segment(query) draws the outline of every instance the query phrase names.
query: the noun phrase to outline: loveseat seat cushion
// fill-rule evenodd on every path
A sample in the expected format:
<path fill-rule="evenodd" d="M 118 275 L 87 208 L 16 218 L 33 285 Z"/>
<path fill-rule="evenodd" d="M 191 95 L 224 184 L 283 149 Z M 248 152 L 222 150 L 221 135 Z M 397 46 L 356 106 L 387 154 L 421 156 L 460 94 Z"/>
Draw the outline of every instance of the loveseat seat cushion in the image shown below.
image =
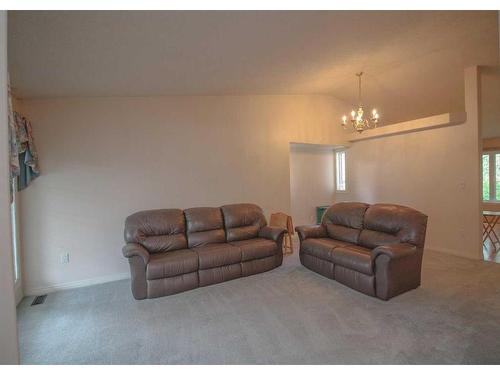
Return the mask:
<path fill-rule="evenodd" d="M 176 209 L 158 209 L 138 212 L 131 215 L 126 218 L 124 235 L 126 243 L 138 243 L 151 253 L 156 253 L 179 249 L 183 249 L 187 247 L 187 240 L 185 234 L 185 220 L 182 210 Z"/>
<path fill-rule="evenodd" d="M 215 243 L 225 243 L 225 235 L 222 214 L 220 208 L 206 207 L 185 209 L 184 212 L 186 219 L 188 246 L 190 248 Z"/>
<path fill-rule="evenodd" d="M 242 240 L 251 239 L 257 237 L 260 229 L 266 225 L 266 220 L 262 210 L 259 206 L 252 204 L 233 204 L 231 205 L 226 205 L 221 207 L 228 242 Z"/>
<path fill-rule="evenodd" d="M 363 223 L 365 212 L 369 206 L 365 203 L 353 202 L 342 202 L 333 205 L 326 211 L 322 219 L 322 224 L 325 225 L 329 237 L 341 241 L 357 244 L 360 233 L 363 227 Z"/>
<path fill-rule="evenodd" d="M 243 262 L 251 260 L 263 258 L 271 256 L 276 255 L 278 251 L 276 242 L 268 239 L 260 238 L 255 238 L 253 239 L 230 242 L 230 245 L 238 247 L 241 251 L 242 257 Z"/>
<path fill-rule="evenodd" d="M 227 243 L 214 243 L 193 248 L 192 250 L 197 253 L 199 261 L 199 269 L 202 270 L 208 269 L 216 267 L 225 266 L 240 263 L 242 258 L 242 253 L 240 248 Z"/>
<path fill-rule="evenodd" d="M 146 269 L 146 278 L 149 280 L 161 279 L 198 271 L 198 256 L 196 252 L 188 249 L 184 249 L 182 250 L 178 250 L 152 255 Z"/>
<path fill-rule="evenodd" d="M 360 272 L 366 275 L 373 275 L 373 265 L 371 255 L 371 251 L 367 249 L 365 250 L 360 250 L 359 247 L 350 247 L 352 248 L 344 247 L 335 247 L 332 252 L 332 259 L 334 264 L 342 266 L 346 268 Z"/>
<path fill-rule="evenodd" d="M 398 237 L 394 235 L 385 232 L 369 230 L 370 229 L 363 229 L 360 234 L 358 242 L 361 245 L 368 248 L 373 249 L 379 246 L 400 243 L 400 241 Z"/>
<path fill-rule="evenodd" d="M 305 240 L 301 244 L 301 251 L 306 254 L 325 260 L 332 262 L 332 252 L 335 247 L 346 245 L 350 244 L 345 242 L 335 240 L 330 238 L 310 238 Z"/>

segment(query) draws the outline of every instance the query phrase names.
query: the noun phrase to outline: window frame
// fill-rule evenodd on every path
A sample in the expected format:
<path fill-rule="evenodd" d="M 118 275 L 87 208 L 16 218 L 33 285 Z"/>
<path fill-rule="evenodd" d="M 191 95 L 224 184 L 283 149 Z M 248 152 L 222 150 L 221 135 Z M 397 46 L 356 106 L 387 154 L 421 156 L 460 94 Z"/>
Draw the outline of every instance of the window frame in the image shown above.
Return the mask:
<path fill-rule="evenodd" d="M 13 196 L 12 201 L 10 204 L 11 228 L 12 241 L 13 261 L 13 266 L 14 284 L 17 286 L 21 281 L 22 275 L 20 247 L 19 234 L 19 220 L 17 196 L 17 179 L 14 179 L 12 183 Z"/>
<path fill-rule="evenodd" d="M 345 150 L 336 150 L 335 153 L 335 191 L 342 193 L 347 192 L 347 154 Z M 339 156 L 342 155 L 343 162 L 341 166 L 343 170 L 339 170 Z M 340 188 L 341 184 L 339 182 L 342 178 L 343 182 L 343 188 Z"/>
<path fill-rule="evenodd" d="M 481 193 L 482 201 L 486 203 L 500 203 L 500 199 L 496 199 L 497 192 L 496 185 L 496 165 L 497 155 L 500 155 L 500 151 L 498 148 L 494 150 L 483 151 L 481 157 Z M 483 161 L 483 157 L 486 155 L 490 156 L 489 157 L 488 169 L 489 178 L 488 176 L 489 186 L 489 199 L 484 199 L 482 187 L 484 186 Z M 498 157 L 499 161 L 500 164 L 500 157 Z"/>

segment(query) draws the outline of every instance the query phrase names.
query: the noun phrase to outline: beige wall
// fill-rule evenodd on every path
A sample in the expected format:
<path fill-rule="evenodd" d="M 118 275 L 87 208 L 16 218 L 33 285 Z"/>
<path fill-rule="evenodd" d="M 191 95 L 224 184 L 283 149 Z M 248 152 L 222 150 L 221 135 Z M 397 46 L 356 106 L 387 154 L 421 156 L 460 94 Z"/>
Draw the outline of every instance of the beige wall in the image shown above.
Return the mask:
<path fill-rule="evenodd" d="M 466 98 L 467 120 L 464 124 L 460 125 L 385 137 L 357 142 L 347 150 L 348 192 L 341 197 L 345 200 L 357 200 L 369 202 L 386 202 L 407 205 L 422 211 L 429 216 L 426 247 L 457 255 L 476 259 L 480 257 L 479 176 L 478 110 L 477 79 L 476 67 L 466 70 Z"/>
<path fill-rule="evenodd" d="M 482 144 L 483 146 L 483 150 L 500 150 L 500 137 L 495 137 L 497 138 L 491 138 L 483 139 Z"/>
<path fill-rule="evenodd" d="M 290 143 L 343 144 L 347 136 L 338 125 L 339 116 L 351 108 L 327 96 L 201 96 L 195 97 L 121 98 L 25 100 L 20 103 L 22 112 L 32 120 L 41 160 L 42 176 L 21 194 L 21 218 L 25 289 L 29 294 L 105 281 L 128 276 L 128 266 L 121 254 L 124 217 L 137 210 L 165 207 L 187 207 L 247 201 L 261 205 L 268 216 L 271 211 L 293 212 L 297 224 L 311 216 L 310 207 L 329 202 L 309 202 L 297 210 L 291 205 L 290 184 Z M 477 95 L 472 95 L 476 83 L 469 69 L 467 83 L 468 120 L 466 124 L 355 143 L 348 151 L 348 192 L 337 196 L 337 200 L 385 201 L 410 205 L 430 215 L 427 247 L 477 259 L 479 250 L 476 239 L 479 229 L 479 150 L 477 116 Z M 70 264 L 60 264 L 60 253 L 70 252 Z"/>
<path fill-rule="evenodd" d="M 120 253 L 123 242 L 123 224 L 126 216 L 138 210 L 171 207 L 213 206 L 237 202 L 254 202 L 262 206 L 267 215 L 272 211 L 290 211 L 289 142 L 331 144 L 343 139 L 344 134 L 338 125 L 338 118 L 349 108 L 327 96 L 207 96 L 203 97 L 122 98 L 27 100 L 21 102 L 22 112 L 33 121 L 35 139 L 39 150 L 42 176 L 21 194 L 21 218 L 25 289 L 30 294 L 48 290 L 52 287 L 69 287 L 121 277 L 128 275 L 128 265 Z M 59 254 L 66 251 L 70 252 L 70 264 L 60 264 Z"/>
<path fill-rule="evenodd" d="M 17 330 L 14 291 L 14 284 L 10 211 L 9 173 L 8 150 L 7 105 L 7 72 L 6 68 L 7 58 L 7 43 L 6 39 L 7 27 L 6 11 L 0 11 L 0 120 L 1 124 L 0 129 L 0 365 L 19 363 Z"/>
<path fill-rule="evenodd" d="M 332 148 L 319 147 L 314 145 L 291 145 L 290 150 L 290 183 L 291 205 L 291 212 L 295 226 L 312 224 L 316 224 L 316 207 L 319 206 L 332 204 L 334 199 L 334 152 Z"/>
<path fill-rule="evenodd" d="M 500 66 L 485 66 L 480 68 L 480 92 L 481 102 L 480 106 L 481 116 L 481 136 L 483 139 L 500 138 Z"/>

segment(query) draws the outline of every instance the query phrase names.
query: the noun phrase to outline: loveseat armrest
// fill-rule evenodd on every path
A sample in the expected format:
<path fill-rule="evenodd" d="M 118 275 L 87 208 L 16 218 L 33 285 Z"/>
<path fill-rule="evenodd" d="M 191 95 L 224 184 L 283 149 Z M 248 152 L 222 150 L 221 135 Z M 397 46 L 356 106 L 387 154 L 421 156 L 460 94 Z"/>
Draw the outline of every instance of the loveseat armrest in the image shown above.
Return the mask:
<path fill-rule="evenodd" d="M 371 253 L 372 260 L 374 260 L 380 255 L 387 255 L 391 259 L 397 259 L 408 256 L 413 255 L 417 252 L 416 246 L 406 243 L 394 243 L 396 244 L 391 244 L 379 246 L 374 249 Z"/>
<path fill-rule="evenodd" d="M 286 231 L 284 228 L 277 227 L 271 226 L 265 226 L 260 229 L 259 233 L 259 237 L 268 239 L 277 242 L 280 238 Z"/>
<path fill-rule="evenodd" d="M 421 275 L 421 267 L 422 251 L 415 246 L 407 243 L 398 243 L 394 244 L 380 246 L 374 249 L 371 254 L 375 272 L 375 284 L 376 296 L 381 299 L 386 300 L 412 289 L 416 288 L 420 285 Z"/>
<path fill-rule="evenodd" d="M 141 245 L 137 243 L 127 243 L 122 249 L 123 254 L 126 258 L 130 258 L 136 256 L 140 257 L 143 261 L 145 265 L 149 262 L 150 253 Z"/>
<path fill-rule="evenodd" d="M 295 228 L 295 229 L 299 236 L 300 241 L 303 241 L 308 238 L 323 238 L 328 237 L 327 232 L 325 226 L 320 224 L 321 225 L 315 225 L 299 226 Z"/>

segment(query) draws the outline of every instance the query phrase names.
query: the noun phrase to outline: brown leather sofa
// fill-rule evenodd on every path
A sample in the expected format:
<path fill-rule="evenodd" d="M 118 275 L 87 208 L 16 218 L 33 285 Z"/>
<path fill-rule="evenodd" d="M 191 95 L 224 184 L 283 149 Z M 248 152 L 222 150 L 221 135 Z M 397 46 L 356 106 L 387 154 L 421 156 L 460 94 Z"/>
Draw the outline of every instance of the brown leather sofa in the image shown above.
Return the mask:
<path fill-rule="evenodd" d="M 422 259 L 426 232 L 427 216 L 411 208 L 389 204 L 376 204 L 372 205 L 356 202 L 344 202 L 335 204 L 324 213 L 321 224 L 314 226 L 300 226 L 296 228 L 300 239 L 300 261 L 306 267 L 320 274 L 366 294 L 386 300 L 412 289 L 417 288 L 420 284 Z"/>
<path fill-rule="evenodd" d="M 123 249 L 123 255 L 129 259 L 131 274 L 132 294 L 137 299 L 152 298 L 169 295 L 195 288 L 268 271 L 283 264 L 282 245 L 284 229 L 266 226 L 266 220 L 260 207 L 252 204 L 233 204 L 218 208 L 204 207 L 183 210 L 177 209 L 163 209 L 138 212 L 128 217 L 125 222 L 125 239 L 127 243 Z"/>

